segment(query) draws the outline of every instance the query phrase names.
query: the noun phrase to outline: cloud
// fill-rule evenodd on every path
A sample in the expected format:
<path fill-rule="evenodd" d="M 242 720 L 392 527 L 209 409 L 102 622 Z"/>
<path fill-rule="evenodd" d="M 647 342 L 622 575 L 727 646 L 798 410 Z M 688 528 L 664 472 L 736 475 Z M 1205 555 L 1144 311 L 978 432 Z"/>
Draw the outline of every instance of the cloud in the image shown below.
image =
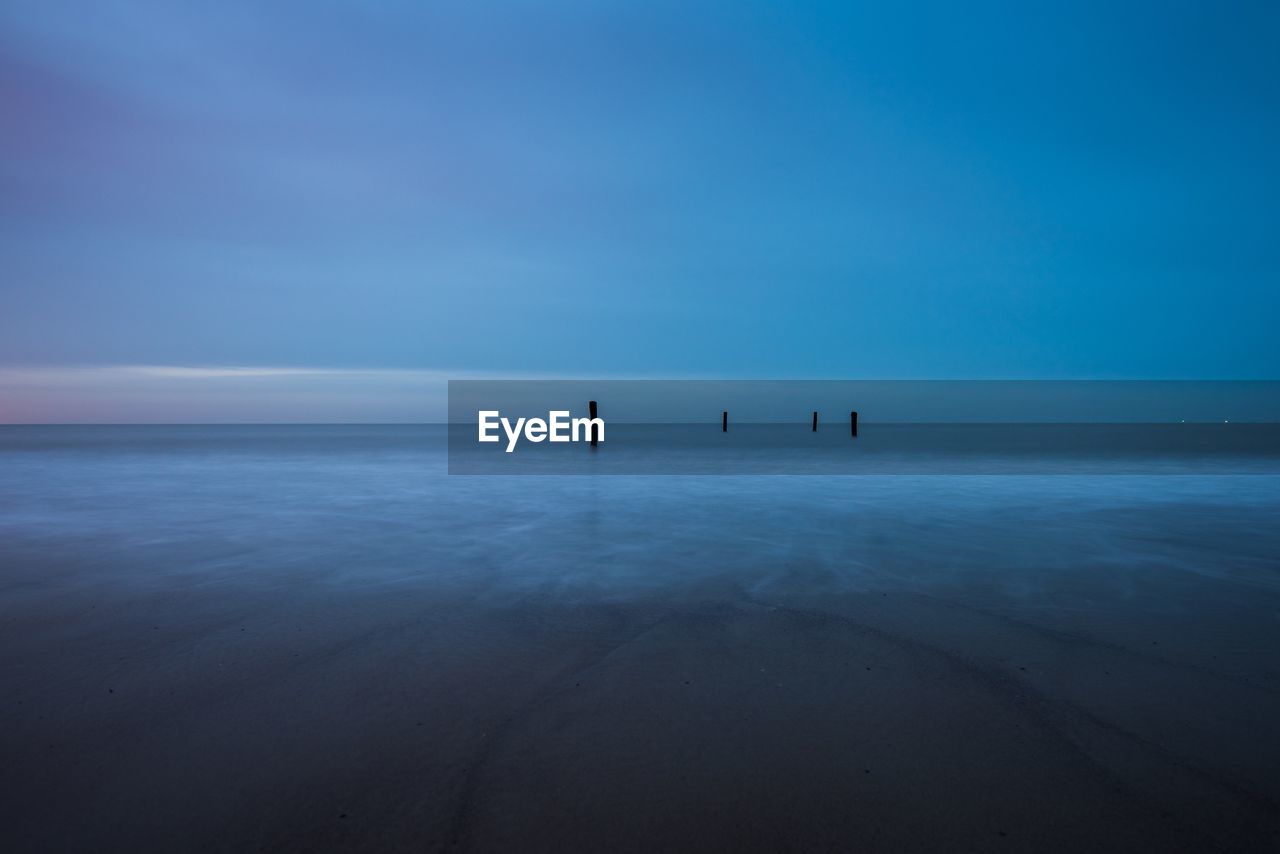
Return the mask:
<path fill-rule="evenodd" d="M 476 377 L 475 372 L 392 369 L 346 369 L 275 366 L 215 366 L 125 365 L 117 366 L 64 366 L 0 367 L 0 423 L 191 423 L 320 422 L 413 423 L 443 420 L 448 378 Z"/>

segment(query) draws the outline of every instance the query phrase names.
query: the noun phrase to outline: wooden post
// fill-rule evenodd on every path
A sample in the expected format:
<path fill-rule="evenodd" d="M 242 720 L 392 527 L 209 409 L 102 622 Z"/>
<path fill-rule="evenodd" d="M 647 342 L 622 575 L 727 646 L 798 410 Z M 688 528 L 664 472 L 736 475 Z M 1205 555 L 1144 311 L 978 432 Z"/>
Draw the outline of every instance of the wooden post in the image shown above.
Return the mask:
<path fill-rule="evenodd" d="M 850 416 L 851 436 L 856 438 L 858 434 L 858 415 L 857 411 L 851 411 Z"/>
<path fill-rule="evenodd" d="M 722 432 L 727 432 L 727 423 L 728 415 L 727 411 L 722 411 Z"/>
<path fill-rule="evenodd" d="M 592 423 L 591 428 L 590 446 L 594 448 L 598 446 L 598 430 L 596 425 Z M 596 400 L 590 400 L 588 405 L 589 411 L 589 417 L 593 419 L 597 418 L 598 409 Z"/>
<path fill-rule="evenodd" d="M 812 417 L 812 432 L 816 432 L 818 425 L 818 412 L 813 410 Z"/>

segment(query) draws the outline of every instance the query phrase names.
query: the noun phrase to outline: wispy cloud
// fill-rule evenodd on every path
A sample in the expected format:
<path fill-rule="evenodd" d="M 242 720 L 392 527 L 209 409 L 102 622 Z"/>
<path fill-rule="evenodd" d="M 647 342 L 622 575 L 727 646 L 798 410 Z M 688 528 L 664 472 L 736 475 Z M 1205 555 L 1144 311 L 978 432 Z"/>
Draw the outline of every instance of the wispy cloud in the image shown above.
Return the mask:
<path fill-rule="evenodd" d="M 0 366 L 0 423 L 417 423 L 445 421 L 447 410 L 447 381 L 453 379 L 565 379 L 563 374 L 517 370 L 489 371 L 450 369 L 360 368 L 252 365 L 147 365 L 81 366 Z M 612 379 L 645 378 L 637 375 L 608 374 Z"/>
<path fill-rule="evenodd" d="M 269 378 L 289 377 L 330 377 L 361 373 L 375 375 L 400 373 L 430 376 L 433 372 L 409 371 L 353 371 L 344 369 L 257 366 L 118 365 L 114 366 L 0 366 L 0 385 L 41 386 L 87 383 L 129 383 L 147 379 L 182 380 Z"/>
<path fill-rule="evenodd" d="M 14 423 L 281 422 L 417 422 L 443 420 L 448 378 L 476 378 L 474 371 L 258 366 L 121 365 L 117 366 L 0 366 L 0 422 Z"/>

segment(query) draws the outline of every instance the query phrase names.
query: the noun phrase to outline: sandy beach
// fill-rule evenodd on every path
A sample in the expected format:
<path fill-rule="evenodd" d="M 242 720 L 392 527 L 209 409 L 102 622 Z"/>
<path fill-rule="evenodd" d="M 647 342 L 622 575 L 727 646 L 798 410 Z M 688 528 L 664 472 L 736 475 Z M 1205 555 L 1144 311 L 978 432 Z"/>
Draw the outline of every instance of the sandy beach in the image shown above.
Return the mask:
<path fill-rule="evenodd" d="M 1280 837 L 1280 666 L 1275 541 L 1280 500 L 1273 478 L 852 478 L 550 479 L 551 494 L 531 502 L 521 483 L 431 475 L 398 491 L 386 479 L 404 460 L 279 460 L 270 474 L 258 458 L 120 458 L 93 461 L 22 457 L 24 479 L 6 481 L 0 609 L 4 834 L 8 850 L 855 850 L 1268 851 Z"/>

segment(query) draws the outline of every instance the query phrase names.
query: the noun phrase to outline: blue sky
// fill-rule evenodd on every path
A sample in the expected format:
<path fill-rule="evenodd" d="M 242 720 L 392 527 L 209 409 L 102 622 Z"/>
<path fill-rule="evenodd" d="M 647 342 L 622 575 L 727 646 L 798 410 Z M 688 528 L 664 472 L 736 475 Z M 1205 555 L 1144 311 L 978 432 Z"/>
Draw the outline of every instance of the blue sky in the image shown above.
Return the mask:
<path fill-rule="evenodd" d="M 9 370 L 159 366 L 413 371 L 446 375 L 585 375 L 759 377 L 1275 378 L 1280 375 L 1280 240 L 1280 8 L 1274 4 L 959 4 L 555 3 L 70 3 L 9 1 L 0 8 L 0 255 L 0 365 Z"/>

